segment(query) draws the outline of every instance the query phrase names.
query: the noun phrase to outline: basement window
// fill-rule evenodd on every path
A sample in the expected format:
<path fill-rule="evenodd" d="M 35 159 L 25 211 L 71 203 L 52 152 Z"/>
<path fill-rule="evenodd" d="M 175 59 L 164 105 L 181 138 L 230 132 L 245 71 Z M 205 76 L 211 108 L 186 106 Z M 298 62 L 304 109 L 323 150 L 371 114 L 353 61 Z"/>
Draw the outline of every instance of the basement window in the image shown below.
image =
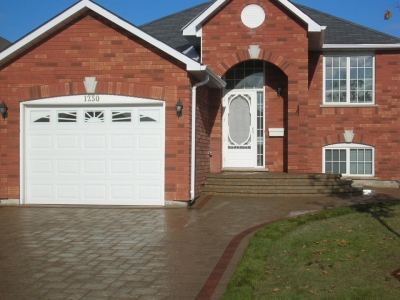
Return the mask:
<path fill-rule="evenodd" d="M 374 167 L 375 151 L 374 147 L 360 144 L 335 144 L 324 147 L 323 152 L 324 173 L 332 173 L 345 175 L 362 176 L 374 176 Z"/>

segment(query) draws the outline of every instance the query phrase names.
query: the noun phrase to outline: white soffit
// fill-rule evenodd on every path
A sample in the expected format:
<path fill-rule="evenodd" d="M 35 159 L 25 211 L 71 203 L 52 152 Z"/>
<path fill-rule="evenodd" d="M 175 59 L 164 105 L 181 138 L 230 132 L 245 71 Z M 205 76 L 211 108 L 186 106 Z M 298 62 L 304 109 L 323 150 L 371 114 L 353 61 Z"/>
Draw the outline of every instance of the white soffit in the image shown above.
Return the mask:
<path fill-rule="evenodd" d="M 116 15 L 103 8 L 90 0 L 81 0 L 63 12 L 22 38 L 0 53 L 0 66 L 19 55 L 28 49 L 41 41 L 79 16 L 91 10 L 124 29 L 180 61 L 186 65 L 187 71 L 204 71 L 206 67 L 167 45 L 144 32 L 135 26 L 125 21 Z M 208 72 L 215 83 L 219 86 L 222 79 L 208 68 Z"/>
<path fill-rule="evenodd" d="M 200 29 L 201 31 L 202 24 L 210 18 L 222 5 L 227 4 L 230 0 L 216 0 L 211 6 L 189 23 L 183 28 L 183 36 L 201 36 Z M 308 26 L 308 32 L 320 32 L 324 29 L 309 17 L 300 10 L 289 1 L 287 0 L 276 0 L 292 12 L 298 17 L 305 22 Z"/>

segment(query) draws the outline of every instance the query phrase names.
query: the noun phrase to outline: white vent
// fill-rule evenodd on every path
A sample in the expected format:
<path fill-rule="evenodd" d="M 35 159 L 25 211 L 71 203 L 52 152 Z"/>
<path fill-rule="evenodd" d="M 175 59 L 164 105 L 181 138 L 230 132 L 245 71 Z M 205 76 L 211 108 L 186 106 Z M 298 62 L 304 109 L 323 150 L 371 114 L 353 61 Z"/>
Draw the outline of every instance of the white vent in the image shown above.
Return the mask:
<path fill-rule="evenodd" d="M 283 137 L 284 135 L 284 128 L 269 128 L 269 136 L 272 137 Z"/>
<path fill-rule="evenodd" d="M 254 4 L 245 7 L 242 12 L 241 17 L 243 24 L 248 27 L 252 29 L 254 29 L 260 26 L 265 20 L 265 13 L 263 9 L 263 8 L 258 5 Z"/>

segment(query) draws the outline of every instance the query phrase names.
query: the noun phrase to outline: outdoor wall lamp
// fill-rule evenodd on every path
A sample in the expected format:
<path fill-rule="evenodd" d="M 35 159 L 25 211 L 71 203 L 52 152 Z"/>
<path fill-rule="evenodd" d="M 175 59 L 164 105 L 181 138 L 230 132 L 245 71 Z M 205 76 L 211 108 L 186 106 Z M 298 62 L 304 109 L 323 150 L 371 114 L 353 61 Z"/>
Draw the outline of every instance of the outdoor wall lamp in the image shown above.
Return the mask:
<path fill-rule="evenodd" d="M 279 99 L 280 98 L 282 94 L 283 90 L 283 85 L 281 84 L 280 83 L 277 89 L 277 94 Z"/>
<path fill-rule="evenodd" d="M 0 105 L 0 112 L 4 120 L 8 117 L 8 108 L 4 102 L 1 104 Z"/>
<path fill-rule="evenodd" d="M 177 117 L 180 118 L 182 116 L 183 106 L 182 102 L 179 99 L 176 105 L 176 109 Z"/>

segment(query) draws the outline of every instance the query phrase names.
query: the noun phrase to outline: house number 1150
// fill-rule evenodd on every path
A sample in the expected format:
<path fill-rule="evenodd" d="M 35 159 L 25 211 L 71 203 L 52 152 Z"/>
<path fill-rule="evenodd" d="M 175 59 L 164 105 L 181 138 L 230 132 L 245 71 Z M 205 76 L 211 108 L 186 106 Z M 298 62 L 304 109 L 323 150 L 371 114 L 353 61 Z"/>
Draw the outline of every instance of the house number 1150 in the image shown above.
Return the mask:
<path fill-rule="evenodd" d="M 100 100 L 100 96 L 98 95 L 84 95 L 84 101 L 87 102 L 99 102 Z"/>

